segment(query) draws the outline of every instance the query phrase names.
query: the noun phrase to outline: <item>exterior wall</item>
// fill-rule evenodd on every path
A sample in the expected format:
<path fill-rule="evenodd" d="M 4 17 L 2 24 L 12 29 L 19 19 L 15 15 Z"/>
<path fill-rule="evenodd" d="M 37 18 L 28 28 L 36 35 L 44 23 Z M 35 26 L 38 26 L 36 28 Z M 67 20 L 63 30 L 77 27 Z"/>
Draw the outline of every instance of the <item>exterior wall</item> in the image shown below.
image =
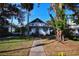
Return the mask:
<path fill-rule="evenodd" d="M 68 25 L 72 25 L 72 26 L 77 24 L 73 22 L 72 19 L 68 19 L 67 22 Z"/>
<path fill-rule="evenodd" d="M 36 19 L 30 23 L 29 24 L 29 35 L 37 35 L 35 36 L 39 35 L 37 36 L 42 35 L 46 36 L 44 35 L 50 35 L 51 30 L 50 29 L 49 25 L 48 24 L 44 22 L 39 19 Z"/>
<path fill-rule="evenodd" d="M 43 28 L 37 28 L 39 29 L 35 28 L 31 28 L 31 30 L 29 32 L 30 35 L 34 34 L 41 35 L 45 35 L 43 36 L 47 35 L 50 35 L 51 30 L 48 28 L 47 29 Z M 37 31 L 38 31 L 38 32 L 37 33 Z"/>
<path fill-rule="evenodd" d="M 33 23 L 29 24 L 29 26 L 49 26 L 47 24 L 38 22 Z"/>
<path fill-rule="evenodd" d="M 3 37 L 8 35 L 9 33 L 8 32 L 8 28 L 6 27 L 0 27 L 0 37 Z"/>
<path fill-rule="evenodd" d="M 15 32 L 15 28 L 13 26 L 12 29 L 12 33 Z M 9 26 L 8 29 L 9 32 L 11 32 L 11 26 Z"/>

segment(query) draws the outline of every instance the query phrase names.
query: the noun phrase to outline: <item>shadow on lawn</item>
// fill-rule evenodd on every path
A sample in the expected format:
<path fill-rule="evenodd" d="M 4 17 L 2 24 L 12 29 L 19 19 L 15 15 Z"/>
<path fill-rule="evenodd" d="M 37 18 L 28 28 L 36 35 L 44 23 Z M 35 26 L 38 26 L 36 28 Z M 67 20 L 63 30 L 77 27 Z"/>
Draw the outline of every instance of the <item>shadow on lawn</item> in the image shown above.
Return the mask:
<path fill-rule="evenodd" d="M 27 36 L 28 37 L 22 36 L 17 36 L 13 37 L 15 36 L 9 36 L 11 37 L 6 37 L 0 38 L 0 42 L 1 40 L 2 42 L 1 41 L 0 44 L 9 43 L 13 43 L 22 42 L 22 40 L 36 40 L 48 38 L 48 40 L 51 40 L 51 37 L 41 37 L 43 36 L 39 37 Z M 10 40 L 18 40 L 16 41 L 8 41 Z M 54 39 L 53 37 L 52 39 Z"/>
<path fill-rule="evenodd" d="M 36 45 L 31 47 L 23 48 L 14 49 L 12 50 L 0 51 L 0 53 L 4 53 L 9 52 L 20 50 L 33 48 L 36 47 L 45 45 L 50 44 L 55 42 L 57 41 L 51 41 L 53 42 L 45 43 L 38 44 Z"/>
<path fill-rule="evenodd" d="M 0 44 L 4 44 L 4 43 L 17 43 L 17 42 L 23 42 L 24 40 L 32 40 L 33 38 L 28 38 L 28 37 L 20 37 L 18 36 L 18 37 L 4 37 L 4 38 L 0 38 L 0 40 L 1 41 Z M 12 40 L 12 41 L 9 41 L 9 40 Z M 14 41 L 13 41 L 14 40 Z"/>
<path fill-rule="evenodd" d="M 13 41 L 9 42 L 11 41 L 6 41 L 0 42 L 0 44 L 11 43 L 23 42 L 25 41 L 19 40 L 17 41 Z"/>
<path fill-rule="evenodd" d="M 29 39 L 33 37 L 23 36 L 9 36 L 7 37 L 3 37 L 1 38 L 0 36 L 0 41 L 8 40 L 12 40 L 17 39 L 17 40 L 22 39 Z"/>

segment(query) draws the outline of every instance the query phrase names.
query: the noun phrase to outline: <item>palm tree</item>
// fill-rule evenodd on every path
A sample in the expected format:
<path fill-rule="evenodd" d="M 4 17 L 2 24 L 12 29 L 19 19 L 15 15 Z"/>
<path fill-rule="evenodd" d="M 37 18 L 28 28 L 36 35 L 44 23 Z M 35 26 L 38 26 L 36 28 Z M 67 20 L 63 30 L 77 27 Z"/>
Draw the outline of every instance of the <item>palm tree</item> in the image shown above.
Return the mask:
<path fill-rule="evenodd" d="M 56 17 L 54 19 L 56 31 L 56 38 L 59 40 L 58 36 L 60 35 L 60 41 L 61 39 L 61 35 L 63 31 L 65 27 L 65 22 L 66 24 L 65 20 L 64 7 L 65 6 L 61 3 L 55 3 L 57 4 L 52 3 L 51 6 L 51 7 L 54 11 L 56 13 Z M 61 34 L 57 34 L 60 33 L 61 33 Z M 60 30 L 60 31 L 59 32 L 59 30 Z"/>

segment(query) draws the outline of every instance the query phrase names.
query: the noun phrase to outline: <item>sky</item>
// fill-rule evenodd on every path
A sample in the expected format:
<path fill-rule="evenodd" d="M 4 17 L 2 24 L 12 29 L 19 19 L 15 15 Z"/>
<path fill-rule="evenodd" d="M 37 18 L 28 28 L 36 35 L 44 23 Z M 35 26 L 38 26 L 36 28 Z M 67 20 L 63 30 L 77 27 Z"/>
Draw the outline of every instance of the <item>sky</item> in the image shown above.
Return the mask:
<path fill-rule="evenodd" d="M 38 18 L 44 21 L 45 22 L 48 20 L 50 20 L 50 17 L 48 12 L 48 8 L 50 8 L 50 4 L 48 3 L 42 3 L 44 4 L 40 4 L 39 8 L 38 5 L 39 4 L 34 4 L 34 9 L 29 13 L 31 14 L 29 18 L 29 22 L 33 21 L 34 19 Z M 55 15 L 54 11 L 53 14 L 52 12 L 53 16 Z M 27 16 L 27 14 L 25 15 Z M 26 18 L 27 21 L 27 17 Z"/>
<path fill-rule="evenodd" d="M 50 3 L 41 3 L 38 8 L 38 4 L 36 2 L 34 5 L 34 9 L 30 11 L 29 23 L 30 22 L 34 20 L 34 19 L 38 18 L 45 22 L 49 20 L 51 20 L 51 19 L 48 12 L 48 8 L 50 8 Z M 67 14 L 72 14 L 74 13 L 70 10 L 66 9 L 65 12 Z M 25 19 L 24 24 L 27 24 L 27 13 L 25 13 Z M 50 12 L 52 15 L 52 16 L 56 16 L 56 15 L 53 10 Z M 14 20 L 13 23 L 17 25 L 18 24 L 17 20 Z"/>
<path fill-rule="evenodd" d="M 51 19 L 48 12 L 48 8 L 50 7 L 50 3 L 41 3 L 39 7 L 38 8 L 38 4 L 36 2 L 34 5 L 34 9 L 30 11 L 29 22 L 33 21 L 34 19 L 38 18 L 45 22 L 46 22 L 46 21 Z M 27 12 L 25 15 L 25 19 L 24 24 L 27 24 Z M 14 20 L 13 23 L 17 25 L 18 24 L 17 20 Z M 50 13 L 54 16 L 55 16 L 55 14 L 52 10 Z"/>

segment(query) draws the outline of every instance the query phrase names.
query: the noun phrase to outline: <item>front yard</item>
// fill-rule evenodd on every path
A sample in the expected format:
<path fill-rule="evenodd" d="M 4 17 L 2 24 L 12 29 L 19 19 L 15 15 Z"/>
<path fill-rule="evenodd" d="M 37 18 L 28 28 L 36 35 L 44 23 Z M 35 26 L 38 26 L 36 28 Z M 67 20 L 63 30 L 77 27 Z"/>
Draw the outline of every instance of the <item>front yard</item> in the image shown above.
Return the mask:
<path fill-rule="evenodd" d="M 57 41 L 54 39 L 50 40 L 46 39 L 42 39 L 43 43 L 42 41 L 42 44 L 39 45 L 42 45 L 44 47 L 44 51 L 47 57 L 48 56 L 79 56 L 79 41 L 75 41 L 69 40 L 62 42 Z M 26 38 L 22 39 L 24 38 L 19 39 L 21 38 L 17 39 L 13 39 L 5 40 L 0 40 L 0 56 L 29 56 L 30 49 L 32 48 L 33 39 L 36 39 L 34 38 L 29 38 L 31 39 L 28 38 L 24 39 Z"/>
<path fill-rule="evenodd" d="M 29 54 L 30 48 L 31 50 L 33 40 L 32 39 L 28 40 L 30 39 L 8 39 L 10 40 L 5 40 L 1 41 L 0 39 L 0 55 L 3 56 L 28 56 Z"/>
<path fill-rule="evenodd" d="M 69 40 L 64 42 L 60 42 L 55 40 L 49 40 L 47 39 L 43 41 L 45 45 L 44 44 L 44 49 L 47 56 L 79 56 L 79 41 L 75 41 Z"/>

